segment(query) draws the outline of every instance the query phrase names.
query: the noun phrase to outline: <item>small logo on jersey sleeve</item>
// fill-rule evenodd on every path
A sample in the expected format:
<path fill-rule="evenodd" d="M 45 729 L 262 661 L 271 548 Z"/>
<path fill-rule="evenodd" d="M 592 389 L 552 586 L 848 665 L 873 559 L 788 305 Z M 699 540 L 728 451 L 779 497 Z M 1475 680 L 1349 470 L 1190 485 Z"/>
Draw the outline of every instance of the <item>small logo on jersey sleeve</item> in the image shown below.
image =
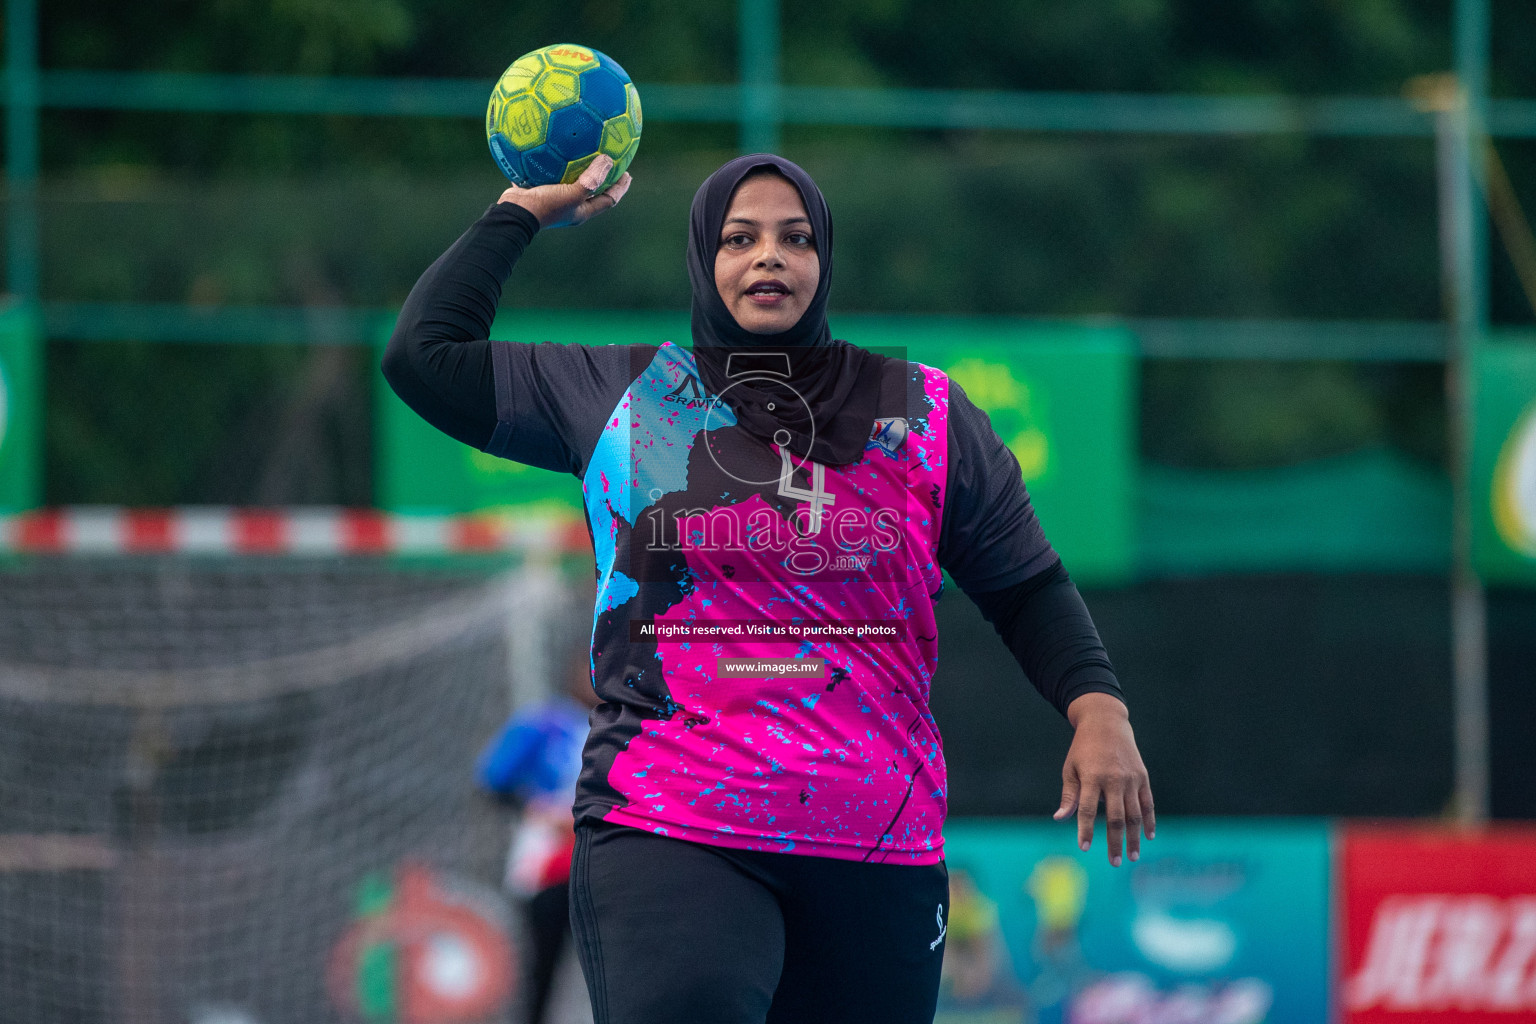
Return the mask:
<path fill-rule="evenodd" d="M 865 446 L 865 451 L 880 450 L 892 458 L 897 457 L 899 449 L 904 445 L 909 432 L 907 420 L 903 417 L 882 417 L 874 421 L 870 437 Z"/>

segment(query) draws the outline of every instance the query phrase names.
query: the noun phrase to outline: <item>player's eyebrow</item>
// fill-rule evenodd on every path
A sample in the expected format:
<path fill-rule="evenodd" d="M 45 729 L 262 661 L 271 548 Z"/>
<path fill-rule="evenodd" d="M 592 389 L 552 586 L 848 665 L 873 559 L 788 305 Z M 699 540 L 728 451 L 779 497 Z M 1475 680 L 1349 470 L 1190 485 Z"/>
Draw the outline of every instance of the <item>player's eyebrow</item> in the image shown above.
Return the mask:
<path fill-rule="evenodd" d="M 760 223 L 754 219 L 737 216 L 728 218 L 724 224 L 739 223 L 751 226 L 756 226 Z M 809 224 L 808 217 L 797 216 L 795 217 L 787 218 L 779 223 L 787 225 L 788 224 L 802 223 Z"/>

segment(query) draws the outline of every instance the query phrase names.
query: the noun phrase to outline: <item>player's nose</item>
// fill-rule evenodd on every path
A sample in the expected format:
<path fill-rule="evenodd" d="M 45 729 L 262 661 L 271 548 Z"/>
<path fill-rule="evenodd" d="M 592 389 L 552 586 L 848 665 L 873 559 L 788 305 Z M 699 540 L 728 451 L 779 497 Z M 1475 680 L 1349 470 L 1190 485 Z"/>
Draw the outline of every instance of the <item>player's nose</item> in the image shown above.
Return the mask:
<path fill-rule="evenodd" d="M 781 253 L 777 244 L 771 241 L 767 241 L 759 248 L 755 262 L 754 267 L 782 267 L 784 263 Z"/>

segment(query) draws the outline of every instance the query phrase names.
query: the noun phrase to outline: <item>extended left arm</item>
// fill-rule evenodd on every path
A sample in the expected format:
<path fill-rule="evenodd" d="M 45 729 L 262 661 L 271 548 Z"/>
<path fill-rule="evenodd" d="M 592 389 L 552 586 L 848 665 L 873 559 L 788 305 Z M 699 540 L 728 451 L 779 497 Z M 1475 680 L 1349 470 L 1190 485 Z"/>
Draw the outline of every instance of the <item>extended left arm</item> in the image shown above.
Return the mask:
<path fill-rule="evenodd" d="M 1063 769 L 1062 801 L 1054 816 L 1060 821 L 1076 811 L 1080 848 L 1089 849 L 1099 800 L 1105 803 L 1110 863 L 1119 865 L 1123 838 L 1133 861 L 1139 857 L 1141 832 L 1151 839 L 1155 826 L 1148 775 L 1137 748 L 1117 679 L 1085 604 L 1046 538 L 1034 510 L 1016 458 L 993 429 L 989 419 L 951 379 L 949 467 L 939 549 L 941 564 L 981 609 L 1037 689 L 1068 718 L 1076 733 Z"/>
<path fill-rule="evenodd" d="M 1096 629 L 1078 590 L 1057 559 L 1048 568 L 1013 586 L 994 591 L 968 592 L 1038 690 L 1068 718 L 1075 736 L 1064 765 L 1062 799 L 1054 817 L 1060 821 L 1076 811 L 1080 848 L 1089 850 L 1099 800 L 1104 802 L 1110 864 L 1119 866 L 1123 839 L 1130 860 L 1139 860 L 1141 834 L 1154 838 L 1155 818 L 1148 774 L 1137 748 L 1120 687 Z"/>

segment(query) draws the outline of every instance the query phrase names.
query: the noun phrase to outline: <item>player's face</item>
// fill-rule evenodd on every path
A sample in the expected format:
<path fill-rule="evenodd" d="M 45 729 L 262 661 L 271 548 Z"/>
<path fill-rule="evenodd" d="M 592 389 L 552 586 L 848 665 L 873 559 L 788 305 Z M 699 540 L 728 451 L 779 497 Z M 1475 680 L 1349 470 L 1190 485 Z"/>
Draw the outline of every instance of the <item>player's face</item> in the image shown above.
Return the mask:
<path fill-rule="evenodd" d="M 795 185 L 775 173 L 750 177 L 737 188 L 726 214 L 715 259 L 715 284 L 727 308 L 741 327 L 753 333 L 768 334 L 786 331 L 799 321 L 815 294 L 819 277 L 819 258 L 806 208 Z"/>

